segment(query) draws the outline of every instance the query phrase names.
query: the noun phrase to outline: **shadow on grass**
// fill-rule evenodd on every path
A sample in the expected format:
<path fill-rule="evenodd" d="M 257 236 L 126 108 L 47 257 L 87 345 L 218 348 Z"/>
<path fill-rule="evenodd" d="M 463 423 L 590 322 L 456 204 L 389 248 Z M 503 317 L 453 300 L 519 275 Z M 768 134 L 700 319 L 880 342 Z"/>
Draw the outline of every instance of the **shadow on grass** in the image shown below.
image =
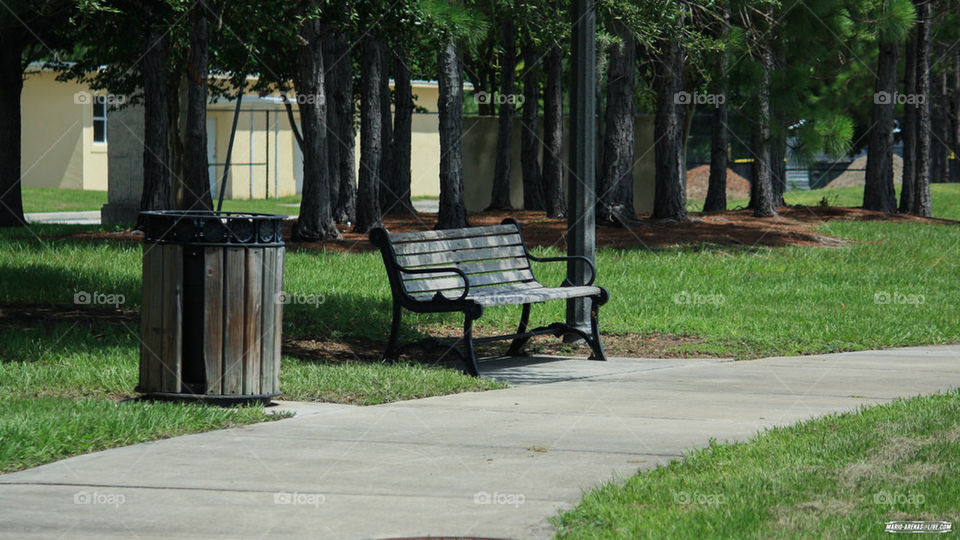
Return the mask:
<path fill-rule="evenodd" d="M 122 347 L 138 348 L 139 342 L 137 334 L 139 329 L 135 314 L 102 310 L 83 312 L 76 310 L 68 312 L 44 306 L 34 307 L 0 307 L 0 363 L 31 362 L 49 359 L 62 359 L 80 353 L 98 357 Z"/>
<path fill-rule="evenodd" d="M 122 301 L 114 303 L 113 307 L 138 307 L 140 303 L 141 281 L 138 276 L 127 276 L 119 272 L 105 272 L 110 275 L 81 273 L 67 267 L 58 267 L 52 264 L 38 264 L 16 265 L 0 263 L 0 275 L 5 276 L 0 286 L 0 298 L 8 303 L 69 305 L 79 307 L 92 307 L 91 303 L 113 299 Z M 94 298 L 93 293 L 99 293 L 103 296 Z M 91 302 L 82 304 L 88 296 Z"/>
<path fill-rule="evenodd" d="M 284 305 L 284 354 L 308 362 L 324 363 L 381 362 L 388 339 L 392 321 L 392 300 L 354 294 L 329 295 L 321 305 Z M 452 366 L 458 364 L 460 358 L 449 351 L 449 347 L 434 339 L 435 335 L 418 329 L 424 324 L 432 325 L 447 323 L 458 327 L 463 323 L 460 314 L 439 314 L 419 315 L 404 310 L 402 322 L 401 343 L 408 344 L 402 352 L 400 360 L 430 365 Z"/>
<path fill-rule="evenodd" d="M 95 354 L 119 347 L 139 347 L 140 322 L 138 310 L 85 305 L 7 304 L 0 308 L 0 362 L 22 362 L 69 355 L 79 350 Z M 390 299 L 380 299 L 349 294 L 332 295 L 317 306 L 292 304 L 284 306 L 283 333 L 283 354 L 306 361 L 320 363 L 381 362 L 391 322 Z M 432 364 L 445 361 L 439 348 L 417 347 L 403 359 Z M 403 342 L 426 340 L 430 335 L 418 331 L 414 315 L 405 312 Z"/>

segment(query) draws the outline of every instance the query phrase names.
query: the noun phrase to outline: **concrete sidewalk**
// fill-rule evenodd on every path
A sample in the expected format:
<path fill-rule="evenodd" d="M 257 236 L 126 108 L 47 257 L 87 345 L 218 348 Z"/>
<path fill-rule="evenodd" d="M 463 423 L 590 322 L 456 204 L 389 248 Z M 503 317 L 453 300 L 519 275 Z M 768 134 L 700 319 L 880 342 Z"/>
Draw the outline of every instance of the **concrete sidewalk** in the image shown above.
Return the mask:
<path fill-rule="evenodd" d="M 101 213 L 98 209 L 93 211 L 46 212 L 25 213 L 25 219 L 29 223 L 66 224 L 99 225 L 101 222 Z"/>
<path fill-rule="evenodd" d="M 506 378 L 516 385 L 506 390 L 448 396 L 372 407 L 329 406 L 309 407 L 292 419 L 138 445 L 87 455 L 0 477 L 0 534 L 15 537 L 239 537 L 384 538 L 434 535 L 513 538 L 546 538 L 553 532 L 545 519 L 579 501 L 582 491 L 610 479 L 664 463 L 690 449 L 706 445 L 711 437 L 721 440 L 744 440 L 765 428 L 898 398 L 949 390 L 960 385 L 960 345 L 804 357 L 772 358 L 754 361 L 615 359 L 605 363 L 582 360 L 492 362 L 483 365 L 484 376 Z"/>

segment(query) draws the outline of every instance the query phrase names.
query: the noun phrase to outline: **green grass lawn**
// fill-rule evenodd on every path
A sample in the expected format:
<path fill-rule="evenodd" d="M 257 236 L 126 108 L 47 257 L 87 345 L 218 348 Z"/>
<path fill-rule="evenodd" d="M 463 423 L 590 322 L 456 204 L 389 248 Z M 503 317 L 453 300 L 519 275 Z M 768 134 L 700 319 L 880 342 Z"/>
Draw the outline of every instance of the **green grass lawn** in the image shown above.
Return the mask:
<path fill-rule="evenodd" d="M 863 195 L 863 187 L 847 187 L 845 188 L 829 188 L 825 189 L 787 192 L 784 196 L 785 202 L 790 205 L 817 206 L 823 204 L 830 206 L 847 207 L 862 207 Z M 931 184 L 931 195 L 933 202 L 933 215 L 940 218 L 960 220 L 960 184 Z M 728 200 L 728 209 L 746 208 L 749 199 Z M 698 212 L 702 210 L 703 204 L 702 200 L 689 201 L 688 208 L 692 211 Z M 895 191 L 899 202 L 901 186 L 896 184 Z"/>
<path fill-rule="evenodd" d="M 785 194 L 785 203 L 792 205 L 804 205 L 815 206 L 825 202 L 831 206 L 862 207 L 863 187 L 851 187 L 805 191 L 796 191 Z M 931 196 L 933 203 L 933 215 L 940 218 L 960 220 L 960 184 L 931 184 Z M 901 186 L 895 185 L 895 191 L 899 202 Z M 747 201 L 740 201 L 744 207 Z"/>
<path fill-rule="evenodd" d="M 747 249 L 706 245 L 647 250 L 601 250 L 598 255 L 599 283 L 611 289 L 611 302 L 600 312 L 604 332 L 696 336 L 700 342 L 684 344 L 677 353 L 729 355 L 744 358 L 776 354 L 798 354 L 950 342 L 960 340 L 960 279 L 960 246 L 956 226 L 873 222 L 831 222 L 820 231 L 846 239 L 848 244 L 836 249 L 805 247 Z M 0 271 L 8 278 L 0 282 L 0 303 L 70 304 L 78 291 L 122 294 L 129 309 L 140 304 L 140 245 L 36 238 L 28 231 L 0 231 Z M 287 305 L 284 332 L 286 336 L 335 338 L 343 336 L 384 339 L 389 325 L 389 289 L 378 253 L 290 252 L 285 270 L 286 291 L 323 298 L 319 305 Z M 405 314 L 407 338 L 428 334 L 438 325 L 460 325 L 456 316 Z M 510 330 L 517 320 L 518 307 L 489 308 L 477 328 L 479 333 Z M 535 324 L 563 319 L 563 303 L 555 302 L 537 306 L 533 313 Z M 563 279 L 563 264 L 544 265 L 535 269 L 544 283 L 557 284 Z M 42 234 L 62 233 L 72 228 L 64 226 L 31 227 Z"/>
<path fill-rule="evenodd" d="M 22 194 L 24 213 L 41 212 L 78 211 L 100 210 L 103 205 L 107 203 L 107 191 L 48 188 L 22 188 Z"/>
<path fill-rule="evenodd" d="M 832 222 L 820 230 L 848 241 L 840 248 L 736 248 L 713 245 L 696 245 L 658 249 L 601 250 L 598 254 L 599 283 L 611 289 L 612 300 L 601 312 L 602 327 L 607 334 L 668 334 L 694 337 L 671 352 L 688 355 L 716 354 L 748 358 L 773 354 L 797 354 L 951 342 L 960 340 L 960 248 L 956 226 L 875 222 Z M 255 409 L 229 412 L 195 405 L 164 405 L 122 400 L 133 395 L 138 370 L 137 326 L 134 322 L 92 323 L 81 318 L 65 322 L 5 321 L 0 330 L 0 393 L 10 406 L 0 407 L 0 432 L 23 434 L 30 416 L 47 419 L 48 438 L 4 437 L 0 444 L 0 470 L 11 470 L 82 452 L 170 435 L 264 420 L 263 414 Z M 90 229 L 82 226 L 35 225 L 27 229 L 0 229 L 0 306 L 21 304 L 71 306 L 81 311 L 90 307 L 73 305 L 74 295 L 81 292 L 123 295 L 122 309 L 135 310 L 140 306 L 141 248 L 138 244 L 69 239 L 64 235 Z M 323 299 L 315 305 L 287 305 L 284 318 L 284 335 L 294 338 L 333 339 L 348 337 L 384 340 L 389 326 L 389 289 L 378 253 L 288 252 L 285 271 L 286 291 Z M 280 383 L 286 397 L 365 404 L 500 387 L 497 383 L 465 377 L 456 372 L 417 364 L 338 363 L 284 357 Z M 457 317 L 407 314 L 404 328 L 408 339 L 434 333 L 440 326 L 461 324 Z M 518 317 L 518 308 L 490 308 L 477 327 L 478 333 L 511 331 Z M 951 190 L 935 190 L 934 209 L 938 215 L 960 215 L 959 186 L 942 186 Z M 535 308 L 533 324 L 563 319 L 563 304 L 556 302 Z M 543 282 L 553 285 L 562 281 L 564 265 L 543 265 L 535 269 Z M 96 429 L 87 427 L 85 417 L 103 419 Z"/>
<path fill-rule="evenodd" d="M 24 212 L 43 212 L 100 210 L 103 205 L 107 203 L 107 191 L 46 188 L 24 188 L 22 192 Z M 244 199 L 224 200 L 223 211 L 269 213 L 291 215 L 296 215 L 299 211 L 298 206 L 289 205 L 299 205 L 301 197 L 297 195 L 271 199 L 262 199 L 248 200 Z"/>
<path fill-rule="evenodd" d="M 226 409 L 190 404 L 155 403 L 122 399 L 131 396 L 137 375 L 137 360 L 134 334 L 136 325 L 28 323 L 4 322 L 0 327 L 0 473 L 34 466 L 73 455 L 160 438 L 264 421 L 268 419 L 261 408 Z"/>
<path fill-rule="evenodd" d="M 554 518 L 560 538 L 885 538 L 884 522 L 914 520 L 960 522 L 960 491 L 956 487 L 960 464 L 960 391 L 904 400 L 854 413 L 829 416 L 790 427 L 768 430 L 750 441 L 738 444 L 711 444 L 667 465 L 639 474 L 621 483 L 609 483 L 586 493 L 577 507 Z"/>
<path fill-rule="evenodd" d="M 98 210 L 107 202 L 107 191 L 42 188 L 23 188 L 24 212 L 35 212 Z M 862 203 L 863 187 L 849 187 L 803 191 L 793 191 L 785 194 L 785 202 L 790 205 L 806 205 L 815 206 L 824 202 L 831 206 L 859 207 Z M 224 200 L 223 211 L 250 212 L 296 215 L 300 211 L 298 207 L 301 197 L 297 195 L 270 199 L 247 199 Z M 931 192 L 934 203 L 934 215 L 948 219 L 960 220 L 960 184 L 931 184 Z M 728 208 L 746 207 L 748 199 L 728 201 Z M 702 209 L 703 201 L 689 201 L 688 208 L 692 211 L 698 212 Z M 435 196 L 415 196 L 412 200 L 437 200 Z M 900 185 L 895 187 L 898 198 L 900 191 Z"/>

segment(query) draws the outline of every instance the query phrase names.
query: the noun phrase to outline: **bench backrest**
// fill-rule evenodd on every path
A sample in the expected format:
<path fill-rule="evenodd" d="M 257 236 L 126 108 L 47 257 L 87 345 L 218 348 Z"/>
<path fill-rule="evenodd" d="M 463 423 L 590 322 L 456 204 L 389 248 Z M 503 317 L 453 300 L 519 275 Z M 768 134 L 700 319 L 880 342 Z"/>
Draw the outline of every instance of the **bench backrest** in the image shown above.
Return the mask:
<path fill-rule="evenodd" d="M 513 287 L 536 283 L 526 255 L 526 250 L 518 225 L 514 222 L 500 225 L 457 229 L 388 234 L 389 251 L 382 250 L 385 258 L 392 255 L 394 264 L 407 269 L 423 269 L 449 267 L 456 267 L 469 276 L 471 290 L 509 285 Z M 445 296 L 457 296 L 463 289 L 463 281 L 460 276 L 449 273 L 423 273 L 413 274 L 400 271 L 396 277 L 406 293 L 417 298 L 431 297 L 438 292 L 443 292 Z"/>

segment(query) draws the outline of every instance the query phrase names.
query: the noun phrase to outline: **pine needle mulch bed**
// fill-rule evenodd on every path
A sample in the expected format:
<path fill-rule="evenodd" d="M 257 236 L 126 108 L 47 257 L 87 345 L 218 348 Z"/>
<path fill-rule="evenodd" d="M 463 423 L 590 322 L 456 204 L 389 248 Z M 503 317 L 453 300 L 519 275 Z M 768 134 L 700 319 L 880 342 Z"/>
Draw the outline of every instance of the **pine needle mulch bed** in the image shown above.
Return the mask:
<path fill-rule="evenodd" d="M 597 230 L 597 248 L 632 249 L 651 249 L 688 244 L 714 244 L 728 246 L 759 247 L 809 246 L 832 247 L 844 244 L 846 240 L 818 233 L 817 227 L 831 221 L 867 221 L 918 222 L 959 225 L 958 221 L 896 214 L 892 215 L 856 208 L 825 206 L 793 206 L 779 208 L 779 216 L 772 218 L 755 218 L 750 210 L 740 209 L 716 213 L 691 213 L 688 221 L 659 220 L 643 217 L 629 227 L 600 226 Z M 530 247 L 551 247 L 566 249 L 567 222 L 565 218 L 555 219 L 547 218 L 544 212 L 516 210 L 473 213 L 468 218 L 471 226 L 496 225 L 509 216 L 521 222 L 526 241 Z M 358 252 L 374 250 L 366 234 L 356 233 L 341 224 L 342 239 L 320 242 L 298 242 L 292 240 L 293 220 L 285 222 L 285 240 L 288 249 Z M 436 225 L 436 214 L 418 213 L 385 216 L 384 225 L 392 232 L 404 232 L 430 230 Z M 63 235 L 67 238 L 124 241 L 142 241 L 142 234 L 134 230 L 82 232 Z"/>
<path fill-rule="evenodd" d="M 754 218 L 751 210 L 741 209 L 718 213 L 692 213 L 690 221 L 655 220 L 645 216 L 627 228 L 601 226 L 597 228 L 597 248 L 632 249 L 649 249 L 688 244 L 715 244 L 727 246 L 756 247 L 810 246 L 833 247 L 844 244 L 846 240 L 818 233 L 816 228 L 830 221 L 868 221 L 921 222 L 959 225 L 957 221 L 901 215 L 891 215 L 859 208 L 796 206 L 780 208 L 778 218 Z M 496 225 L 509 216 L 521 222 L 525 239 L 530 247 L 551 247 L 566 249 L 567 222 L 565 218 L 557 219 L 547 218 L 543 212 L 514 210 L 469 214 L 470 226 Z M 304 243 L 287 241 L 288 248 L 317 249 L 332 251 L 365 251 L 373 249 L 365 235 L 345 230 L 342 240 Z M 422 231 L 432 229 L 436 222 L 436 214 L 420 214 L 385 216 L 385 227 L 392 232 Z"/>

